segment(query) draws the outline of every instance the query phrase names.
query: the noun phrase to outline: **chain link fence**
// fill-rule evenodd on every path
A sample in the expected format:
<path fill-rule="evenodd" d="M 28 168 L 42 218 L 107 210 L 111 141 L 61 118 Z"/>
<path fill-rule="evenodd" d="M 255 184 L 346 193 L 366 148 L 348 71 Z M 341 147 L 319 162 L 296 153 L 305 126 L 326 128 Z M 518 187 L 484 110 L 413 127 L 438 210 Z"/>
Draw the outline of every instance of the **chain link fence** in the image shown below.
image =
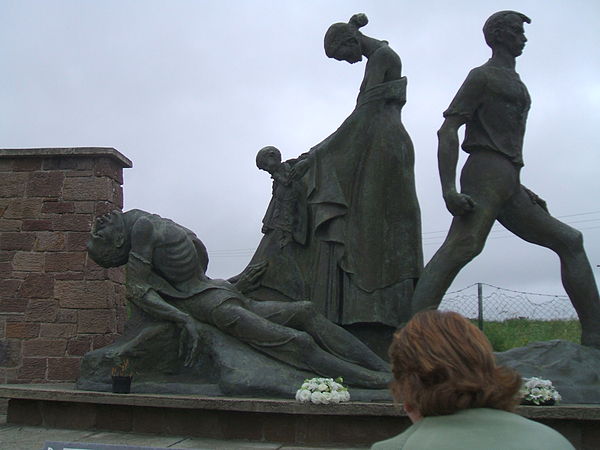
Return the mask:
<path fill-rule="evenodd" d="M 445 295 L 439 307 L 440 310 L 453 311 L 457 312 L 468 318 L 489 321 L 505 321 L 510 319 L 523 318 L 545 321 L 556 320 L 577 320 L 577 315 L 567 295 L 553 295 L 516 291 L 482 283 L 476 283 L 462 289 L 450 292 Z"/>

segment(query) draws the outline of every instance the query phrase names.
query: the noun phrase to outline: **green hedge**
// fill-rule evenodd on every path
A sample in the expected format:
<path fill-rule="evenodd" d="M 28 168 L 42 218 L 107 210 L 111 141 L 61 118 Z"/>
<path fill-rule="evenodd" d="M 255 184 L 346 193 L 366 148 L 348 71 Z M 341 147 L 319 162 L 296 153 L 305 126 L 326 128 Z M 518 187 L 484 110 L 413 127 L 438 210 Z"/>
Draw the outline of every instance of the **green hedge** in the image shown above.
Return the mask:
<path fill-rule="evenodd" d="M 505 351 L 517 347 L 522 347 L 532 342 L 559 339 L 580 343 L 581 326 L 577 320 L 565 320 L 543 321 L 531 320 L 520 318 L 501 322 L 485 321 L 483 325 L 483 330 L 490 341 L 495 351 Z M 477 321 L 473 320 L 473 324 L 477 325 Z"/>

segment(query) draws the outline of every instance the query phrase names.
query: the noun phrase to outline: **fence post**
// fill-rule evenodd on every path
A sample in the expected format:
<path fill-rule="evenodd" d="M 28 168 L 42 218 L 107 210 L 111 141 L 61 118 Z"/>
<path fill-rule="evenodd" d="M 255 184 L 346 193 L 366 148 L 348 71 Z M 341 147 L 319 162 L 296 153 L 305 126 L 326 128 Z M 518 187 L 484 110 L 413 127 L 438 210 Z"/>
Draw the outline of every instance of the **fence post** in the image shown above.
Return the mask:
<path fill-rule="evenodd" d="M 478 293 L 478 325 L 479 329 L 483 331 L 483 298 L 482 287 L 482 283 L 477 283 Z"/>

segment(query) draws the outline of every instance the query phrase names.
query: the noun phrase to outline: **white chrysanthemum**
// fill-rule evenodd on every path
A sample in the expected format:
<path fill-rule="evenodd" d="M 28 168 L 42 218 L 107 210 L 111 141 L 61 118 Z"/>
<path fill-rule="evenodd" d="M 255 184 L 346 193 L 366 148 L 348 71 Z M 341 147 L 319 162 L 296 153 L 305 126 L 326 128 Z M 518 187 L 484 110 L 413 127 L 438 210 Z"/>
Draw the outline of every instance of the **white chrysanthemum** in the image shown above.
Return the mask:
<path fill-rule="evenodd" d="M 323 394 L 320 392 L 314 392 L 312 393 L 311 394 L 311 402 L 316 404 L 323 403 Z"/>
<path fill-rule="evenodd" d="M 311 401 L 311 393 L 309 390 L 305 389 L 301 389 L 300 391 L 299 389 L 296 395 L 296 400 L 297 400 L 304 403 Z"/>
<path fill-rule="evenodd" d="M 346 388 L 341 384 L 343 380 L 339 377 L 334 380 L 333 378 L 328 378 L 317 377 L 310 379 L 305 379 L 303 383 L 296 393 L 296 400 L 300 402 L 310 402 L 318 404 L 338 403 L 342 401 L 347 401 L 350 399 L 350 395 Z"/>
<path fill-rule="evenodd" d="M 332 403 L 339 403 L 341 400 L 341 396 L 339 391 L 332 391 L 330 395 L 331 398 L 330 399 Z"/>

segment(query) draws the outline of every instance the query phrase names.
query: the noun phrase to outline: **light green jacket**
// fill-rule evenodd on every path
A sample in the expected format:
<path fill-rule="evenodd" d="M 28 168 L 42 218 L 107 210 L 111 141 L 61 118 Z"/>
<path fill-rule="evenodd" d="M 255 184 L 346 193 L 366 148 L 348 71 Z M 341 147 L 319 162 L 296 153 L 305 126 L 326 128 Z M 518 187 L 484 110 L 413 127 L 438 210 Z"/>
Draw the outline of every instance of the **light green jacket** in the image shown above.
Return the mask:
<path fill-rule="evenodd" d="M 390 439 L 376 443 L 370 449 L 375 450 L 426 450 L 430 449 L 461 450 L 483 449 L 488 450 L 574 450 L 573 446 L 558 432 L 547 426 L 515 414 L 499 410 L 482 408 L 463 410 L 451 415 L 425 417 L 402 433 Z"/>

